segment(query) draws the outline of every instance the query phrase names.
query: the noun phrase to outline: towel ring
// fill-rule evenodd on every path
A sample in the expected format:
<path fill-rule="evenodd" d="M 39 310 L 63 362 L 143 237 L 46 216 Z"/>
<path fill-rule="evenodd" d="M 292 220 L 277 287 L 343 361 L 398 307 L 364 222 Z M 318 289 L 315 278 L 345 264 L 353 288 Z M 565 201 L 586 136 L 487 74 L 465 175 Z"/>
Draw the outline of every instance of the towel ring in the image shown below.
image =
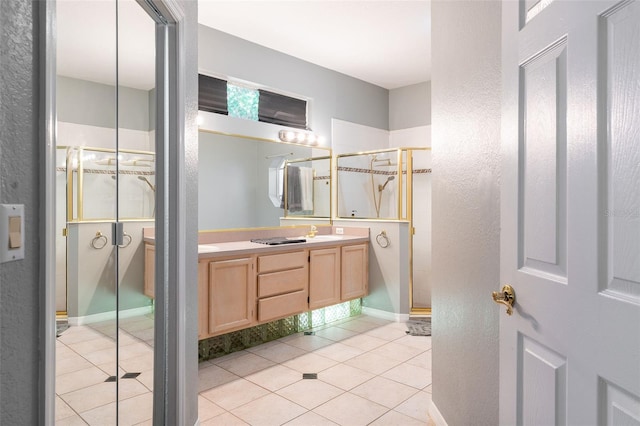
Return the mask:
<path fill-rule="evenodd" d="M 382 230 L 376 237 L 376 241 L 380 247 L 385 248 L 389 247 L 390 243 L 390 241 L 387 235 L 385 230 Z"/>
<path fill-rule="evenodd" d="M 123 232 L 123 240 L 126 238 L 128 238 L 127 242 L 122 244 L 118 245 L 119 248 L 125 248 L 129 246 L 131 244 L 132 240 L 132 236 L 129 234 L 125 232 Z"/>
<path fill-rule="evenodd" d="M 108 241 L 107 237 L 100 232 L 102 231 L 97 231 L 94 238 L 92 239 L 90 244 L 93 248 L 98 250 L 103 248 L 107 245 Z M 99 241 L 103 241 L 100 244 Z"/>

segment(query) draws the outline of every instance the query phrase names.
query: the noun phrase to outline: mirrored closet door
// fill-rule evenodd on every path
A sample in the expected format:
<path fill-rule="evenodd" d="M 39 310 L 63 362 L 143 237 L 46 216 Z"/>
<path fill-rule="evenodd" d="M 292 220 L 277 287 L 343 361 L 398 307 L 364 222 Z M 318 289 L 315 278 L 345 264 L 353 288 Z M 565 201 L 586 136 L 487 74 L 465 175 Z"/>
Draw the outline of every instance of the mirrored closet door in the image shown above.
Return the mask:
<path fill-rule="evenodd" d="M 56 204 L 57 242 L 56 306 L 57 316 L 56 369 L 56 418 L 60 423 L 78 420 L 91 425 L 143 423 L 152 419 L 153 403 L 154 298 L 152 281 L 145 286 L 145 258 L 144 229 L 152 238 L 156 211 L 155 100 L 155 22 L 135 0 L 114 0 L 96 1 L 58 0 L 56 4 L 57 72 L 56 87 L 57 141 Z"/>

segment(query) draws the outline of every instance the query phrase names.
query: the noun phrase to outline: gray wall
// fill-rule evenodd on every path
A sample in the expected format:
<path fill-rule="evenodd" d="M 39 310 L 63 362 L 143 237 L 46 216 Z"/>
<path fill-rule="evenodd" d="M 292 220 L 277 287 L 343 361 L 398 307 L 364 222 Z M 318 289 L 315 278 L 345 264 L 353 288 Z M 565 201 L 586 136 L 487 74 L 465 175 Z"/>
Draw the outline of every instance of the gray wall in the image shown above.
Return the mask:
<path fill-rule="evenodd" d="M 425 82 L 390 90 L 389 95 L 389 130 L 397 130 L 410 128 L 427 125 L 431 125 L 431 81 Z"/>
<path fill-rule="evenodd" d="M 439 0 L 432 3 L 433 69 L 432 73 L 433 141 L 433 219 L 432 223 L 433 265 L 433 352 L 432 356 L 433 386 L 433 401 L 449 425 L 498 425 L 498 318 L 503 312 L 491 299 L 491 292 L 499 288 L 499 245 L 501 78 L 501 3 L 496 1 L 462 1 L 452 2 Z"/>
<path fill-rule="evenodd" d="M 115 113 L 116 91 L 114 86 L 62 76 L 57 76 L 57 111 L 58 121 L 110 128 L 115 128 Z M 118 127 L 135 130 L 148 131 L 155 125 L 151 109 L 154 102 L 155 90 L 147 91 L 121 86 L 118 93 L 120 106 Z"/>
<path fill-rule="evenodd" d="M 216 30 L 203 26 L 199 26 L 199 71 L 222 77 L 232 77 L 311 99 L 310 128 L 330 141 L 331 135 L 331 117 L 360 124 L 389 130 L 389 94 L 388 90 L 264 47 Z"/>
<path fill-rule="evenodd" d="M 39 378 L 40 346 L 40 283 L 40 227 L 39 180 L 40 176 L 38 126 L 38 52 L 37 47 L 39 2 L 17 1 L 0 1 L 0 149 L 0 203 L 25 204 L 25 259 L 0 265 L 0 425 L 36 425 L 40 416 L 39 398 L 42 394 Z"/>

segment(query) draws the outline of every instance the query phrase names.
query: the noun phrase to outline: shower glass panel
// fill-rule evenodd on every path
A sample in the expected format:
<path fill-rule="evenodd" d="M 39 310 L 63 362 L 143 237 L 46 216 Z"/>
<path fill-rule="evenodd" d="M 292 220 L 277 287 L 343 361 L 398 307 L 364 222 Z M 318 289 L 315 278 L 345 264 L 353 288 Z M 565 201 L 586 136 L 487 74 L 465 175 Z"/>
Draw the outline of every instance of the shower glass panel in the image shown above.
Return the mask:
<path fill-rule="evenodd" d="M 431 150 L 425 147 L 412 147 L 410 148 L 399 148 L 340 155 L 336 156 L 337 182 L 337 210 L 339 218 L 350 218 L 368 220 L 393 220 L 409 222 L 411 231 L 409 235 L 410 270 L 409 274 L 411 314 L 430 313 L 431 299 L 431 285 L 430 281 L 431 261 Z M 419 263 L 412 260 L 419 259 Z"/>
<path fill-rule="evenodd" d="M 399 148 L 359 153 L 337 155 L 337 196 L 338 217 L 345 218 L 400 220 L 410 220 L 411 214 L 411 156 L 414 151 L 424 150 L 426 148 Z"/>
<path fill-rule="evenodd" d="M 411 313 L 416 314 L 426 313 L 431 307 L 431 217 L 431 178 L 431 150 L 427 151 L 413 151 L 412 156 L 412 187 L 413 191 L 412 202 L 412 221 L 414 232 L 412 236 L 413 244 L 413 258 L 420 261 L 413 261 L 411 297 L 410 303 Z"/>

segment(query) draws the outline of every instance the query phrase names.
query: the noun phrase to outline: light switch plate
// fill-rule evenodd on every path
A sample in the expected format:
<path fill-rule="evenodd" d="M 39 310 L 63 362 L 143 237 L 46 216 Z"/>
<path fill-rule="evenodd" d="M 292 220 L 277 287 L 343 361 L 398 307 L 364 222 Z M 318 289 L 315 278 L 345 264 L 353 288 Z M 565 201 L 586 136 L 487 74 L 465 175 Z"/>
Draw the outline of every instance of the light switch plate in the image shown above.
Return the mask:
<path fill-rule="evenodd" d="M 12 204 L 2 204 L 0 207 L 0 263 L 24 259 L 25 232 L 24 209 L 24 205 Z M 16 248 L 11 248 L 12 245 Z"/>

